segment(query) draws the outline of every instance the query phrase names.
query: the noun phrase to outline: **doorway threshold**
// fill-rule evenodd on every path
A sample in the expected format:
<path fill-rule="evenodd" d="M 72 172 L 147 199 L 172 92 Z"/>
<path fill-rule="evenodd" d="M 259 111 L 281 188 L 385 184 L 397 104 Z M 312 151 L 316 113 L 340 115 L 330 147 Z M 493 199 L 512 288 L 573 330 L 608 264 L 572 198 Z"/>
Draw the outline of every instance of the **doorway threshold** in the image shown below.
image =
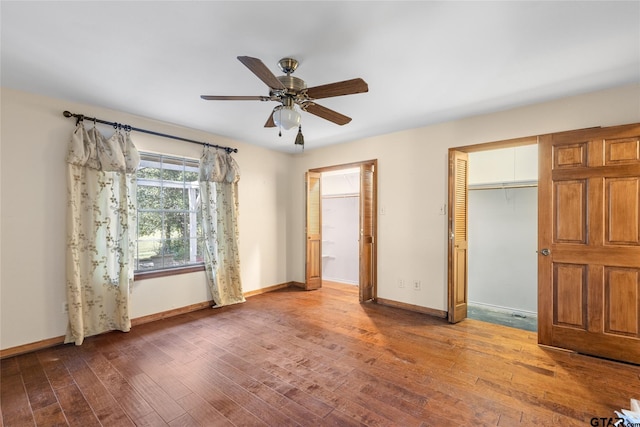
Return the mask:
<path fill-rule="evenodd" d="M 467 311 L 467 317 L 473 319 L 483 321 L 489 323 L 498 324 L 528 331 L 537 332 L 537 328 L 538 322 L 537 315 L 528 314 L 524 315 L 506 310 L 499 310 L 494 308 L 473 304 L 468 304 Z"/>

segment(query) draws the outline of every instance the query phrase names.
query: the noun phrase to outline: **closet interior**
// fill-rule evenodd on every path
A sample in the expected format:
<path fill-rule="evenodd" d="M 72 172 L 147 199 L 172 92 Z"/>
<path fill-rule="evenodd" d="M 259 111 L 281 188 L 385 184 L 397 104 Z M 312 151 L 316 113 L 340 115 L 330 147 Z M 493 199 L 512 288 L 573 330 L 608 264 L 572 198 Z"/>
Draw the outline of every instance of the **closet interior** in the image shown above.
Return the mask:
<path fill-rule="evenodd" d="M 357 286 L 359 282 L 359 249 L 358 245 L 359 231 L 360 175 L 359 168 L 354 168 L 325 172 L 321 176 L 322 217 L 322 272 L 323 280 L 348 284 Z"/>

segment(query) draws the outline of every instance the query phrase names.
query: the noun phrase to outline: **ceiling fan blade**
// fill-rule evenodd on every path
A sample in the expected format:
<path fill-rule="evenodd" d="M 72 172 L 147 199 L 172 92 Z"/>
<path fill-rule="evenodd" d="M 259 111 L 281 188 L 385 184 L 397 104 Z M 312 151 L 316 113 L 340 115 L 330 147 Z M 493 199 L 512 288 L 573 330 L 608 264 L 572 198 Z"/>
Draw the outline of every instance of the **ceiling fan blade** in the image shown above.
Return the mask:
<path fill-rule="evenodd" d="M 264 96 L 225 96 L 205 95 L 201 95 L 201 98 L 205 100 L 252 100 L 267 101 L 271 98 Z"/>
<path fill-rule="evenodd" d="M 269 128 L 270 127 L 276 127 L 276 125 L 273 118 L 273 115 L 275 111 L 274 109 L 269 116 L 269 117 L 264 126 L 265 127 Z"/>
<path fill-rule="evenodd" d="M 283 90 L 286 88 L 284 86 L 277 78 L 265 65 L 260 59 L 247 56 L 238 56 L 237 59 L 241 62 L 271 89 L 279 89 Z"/>
<path fill-rule="evenodd" d="M 334 83 L 308 88 L 306 92 L 309 98 L 314 99 L 319 99 L 354 94 L 368 92 L 368 85 L 363 79 L 359 78 L 353 79 Z"/>
<path fill-rule="evenodd" d="M 309 103 L 305 105 L 304 110 L 310 113 L 339 125 L 344 125 L 350 122 L 352 119 L 335 111 L 314 103 Z"/>

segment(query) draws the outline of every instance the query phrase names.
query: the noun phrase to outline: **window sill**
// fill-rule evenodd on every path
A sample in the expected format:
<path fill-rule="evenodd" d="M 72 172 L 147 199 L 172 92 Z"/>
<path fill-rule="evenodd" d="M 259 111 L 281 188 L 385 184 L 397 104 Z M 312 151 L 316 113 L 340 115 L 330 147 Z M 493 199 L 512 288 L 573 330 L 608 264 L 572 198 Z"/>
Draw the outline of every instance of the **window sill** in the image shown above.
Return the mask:
<path fill-rule="evenodd" d="M 134 281 L 138 281 L 148 279 L 171 276 L 176 275 L 202 271 L 206 270 L 204 264 L 197 264 L 184 267 L 172 268 L 150 271 L 139 271 L 134 273 Z"/>

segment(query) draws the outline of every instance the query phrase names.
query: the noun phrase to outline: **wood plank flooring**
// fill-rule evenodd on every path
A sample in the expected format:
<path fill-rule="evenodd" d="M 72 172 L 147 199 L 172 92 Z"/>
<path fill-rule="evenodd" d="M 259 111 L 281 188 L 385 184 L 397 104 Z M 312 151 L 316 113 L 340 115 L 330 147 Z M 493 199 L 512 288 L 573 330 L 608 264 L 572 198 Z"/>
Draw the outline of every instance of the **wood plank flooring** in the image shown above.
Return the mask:
<path fill-rule="evenodd" d="M 640 367 L 539 347 L 535 333 L 471 320 L 452 326 L 441 319 L 374 304 L 359 304 L 355 286 L 328 283 L 320 290 L 307 292 L 289 288 L 249 298 L 244 304 L 218 309 L 207 309 L 135 327 L 130 333 L 114 332 L 86 339 L 82 346 L 66 345 L 1 360 L 0 427 L 19 426 L 264 426 L 442 426 L 479 425 L 496 426 L 537 425 L 588 426 L 592 417 L 615 417 L 613 411 L 629 407 L 629 398 L 640 398 Z"/>

